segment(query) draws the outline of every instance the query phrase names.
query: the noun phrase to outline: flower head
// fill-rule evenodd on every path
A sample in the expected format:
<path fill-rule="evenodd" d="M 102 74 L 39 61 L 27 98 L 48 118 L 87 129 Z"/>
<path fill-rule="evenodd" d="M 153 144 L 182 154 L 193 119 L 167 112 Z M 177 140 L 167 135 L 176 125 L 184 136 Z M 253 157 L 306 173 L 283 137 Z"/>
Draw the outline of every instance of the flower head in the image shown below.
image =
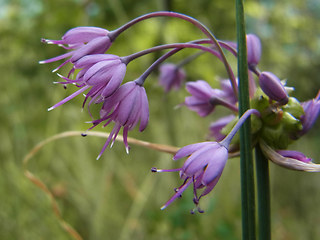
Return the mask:
<path fill-rule="evenodd" d="M 48 63 L 58 61 L 66 58 L 70 58 L 67 60 L 57 68 L 53 71 L 56 71 L 64 65 L 69 62 L 74 63 L 86 55 L 97 54 L 105 53 L 111 45 L 112 42 L 109 36 L 109 31 L 105 29 L 96 27 L 78 27 L 69 30 L 64 35 L 61 40 L 56 40 L 42 39 L 42 42 L 49 44 L 55 44 L 72 51 L 56 57 L 46 60 L 39 62 L 42 63 Z"/>
<path fill-rule="evenodd" d="M 164 209 L 183 193 L 183 192 L 189 185 L 193 184 L 194 194 L 194 198 L 193 200 L 196 205 L 198 210 L 201 211 L 198 207 L 199 199 L 211 192 L 219 180 L 223 170 L 228 158 L 228 149 L 223 145 L 217 142 L 203 142 L 189 145 L 182 148 L 176 153 L 173 159 L 176 160 L 186 157 L 188 157 L 184 164 L 182 168 L 170 170 L 162 170 L 152 169 L 153 172 L 180 171 L 180 178 L 184 180 L 184 182 L 180 187 L 176 189 L 176 193 L 165 203 L 161 209 Z M 204 188 L 202 192 L 199 197 L 197 190 Z"/>
<path fill-rule="evenodd" d="M 81 69 L 78 73 L 75 80 L 60 75 L 58 75 L 66 81 L 58 83 L 67 84 L 73 84 L 82 89 L 76 92 L 53 106 L 48 110 L 51 110 L 63 104 L 87 89 L 91 88 L 86 95 L 83 106 L 89 97 L 92 99 L 89 104 L 89 105 L 94 101 L 99 102 L 103 101 L 103 99 L 108 97 L 116 91 L 120 86 L 122 82 L 126 72 L 126 66 L 121 60 L 121 58 L 115 55 L 107 54 L 97 54 L 85 56 L 75 63 L 74 69 Z"/>
<path fill-rule="evenodd" d="M 169 92 L 172 89 L 179 89 L 184 81 L 186 77 L 185 71 L 174 64 L 168 64 L 170 63 L 161 65 L 160 69 L 159 84 L 164 88 L 165 92 Z"/>
<path fill-rule="evenodd" d="M 228 99 L 228 93 L 222 90 L 218 89 L 212 89 L 210 85 L 206 82 L 202 80 L 199 80 L 195 82 L 187 82 L 186 87 L 187 91 L 193 96 L 185 97 L 185 104 L 190 110 L 195 111 L 202 117 L 205 117 L 213 111 L 217 105 L 222 105 L 227 107 L 237 112 L 236 106 Z"/>
<path fill-rule="evenodd" d="M 262 72 L 259 76 L 259 80 L 260 86 L 263 91 L 269 98 L 278 102 L 282 105 L 284 105 L 288 103 L 288 94 L 285 88 L 278 77 L 274 74 L 270 72 Z"/>
<path fill-rule="evenodd" d="M 123 84 L 120 88 L 118 88 L 114 94 L 104 100 L 102 108 L 100 112 L 100 119 L 96 120 L 92 122 L 94 126 L 92 128 L 104 121 L 108 121 L 103 125 L 105 126 L 109 125 L 112 121 L 115 122 L 114 127 L 102 149 L 97 159 L 99 159 L 102 154 L 106 148 L 111 141 L 111 147 L 122 126 L 123 128 L 123 140 L 126 148 L 127 154 L 129 150 L 127 139 L 128 131 L 133 129 L 138 123 L 140 121 L 139 131 L 143 131 L 146 127 L 149 119 L 149 112 L 148 101 L 146 93 L 144 87 L 138 84 L 134 81 Z"/>

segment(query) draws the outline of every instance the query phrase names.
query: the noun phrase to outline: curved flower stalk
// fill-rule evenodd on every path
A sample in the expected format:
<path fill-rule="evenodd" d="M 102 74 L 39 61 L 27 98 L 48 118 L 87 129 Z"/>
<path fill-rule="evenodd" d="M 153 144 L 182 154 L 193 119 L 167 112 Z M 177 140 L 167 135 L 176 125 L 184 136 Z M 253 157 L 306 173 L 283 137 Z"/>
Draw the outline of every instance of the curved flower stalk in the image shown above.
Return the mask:
<path fill-rule="evenodd" d="M 181 168 L 175 169 L 162 169 L 152 168 L 151 172 L 174 172 L 178 171 L 181 179 L 184 180 L 183 184 L 175 190 L 177 192 L 160 208 L 163 210 L 175 200 L 193 183 L 193 188 L 194 196 L 193 201 L 196 206 L 196 211 L 203 212 L 198 206 L 201 198 L 211 192 L 216 185 L 220 178 L 223 170 L 228 159 L 228 149 L 232 139 L 246 119 L 252 114 L 254 114 L 260 117 L 260 113 L 255 109 L 251 109 L 245 112 L 230 132 L 221 142 L 204 142 L 192 144 L 181 148 L 174 156 L 172 160 L 178 160 L 185 157 L 188 157 Z M 199 190 L 204 188 L 200 195 L 198 193 Z M 193 209 L 191 213 L 195 213 Z"/>
<path fill-rule="evenodd" d="M 149 112 L 148 101 L 145 89 L 135 81 L 131 81 L 124 84 L 112 95 L 108 98 L 104 99 L 102 108 L 100 112 L 100 119 L 92 121 L 93 125 L 94 125 L 91 129 L 101 123 L 107 121 L 104 125 L 104 127 L 108 125 L 112 122 L 115 123 L 114 127 L 102 149 L 100 153 L 97 158 L 97 160 L 99 159 L 106 148 L 111 142 L 111 146 L 112 146 L 121 128 L 123 127 L 123 139 L 126 149 L 127 153 L 129 153 L 129 148 L 127 140 L 128 131 L 131 130 L 140 122 L 139 130 L 142 131 L 146 128 L 149 118 Z"/>

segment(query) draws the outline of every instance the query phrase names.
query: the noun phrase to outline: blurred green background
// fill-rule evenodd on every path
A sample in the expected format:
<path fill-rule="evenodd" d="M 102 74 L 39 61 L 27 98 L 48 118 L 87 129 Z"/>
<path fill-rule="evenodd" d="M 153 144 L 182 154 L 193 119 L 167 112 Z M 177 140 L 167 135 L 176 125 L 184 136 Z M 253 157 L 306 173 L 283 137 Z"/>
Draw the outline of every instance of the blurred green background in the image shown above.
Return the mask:
<path fill-rule="evenodd" d="M 0 133 L 2 137 L 0 147 L 0 239 L 60 239 L 72 239 L 60 226 L 52 210 L 48 197 L 23 175 L 22 159 L 37 143 L 57 133 L 73 130 L 85 131 L 90 125 L 83 123 L 90 120 L 86 111 L 81 112 L 81 96 L 48 113 L 46 109 L 75 90 L 70 86 L 66 91 L 60 86 L 51 84 L 59 78 L 51 72 L 59 63 L 39 65 L 38 61 L 62 54 L 63 50 L 55 46 L 47 46 L 40 42 L 40 38 L 59 39 L 68 29 L 78 26 L 98 26 L 111 30 L 140 15 L 148 12 L 169 9 L 195 17 L 207 25 L 219 39 L 234 40 L 236 36 L 234 2 L 218 0 L 138 0 L 0 0 L 0 67 L 2 90 L 0 97 Z M 99 161 L 94 160 L 106 140 L 92 137 L 72 137 L 53 142 L 45 146 L 30 162 L 29 169 L 43 180 L 54 194 L 62 211 L 63 218 L 75 228 L 84 239 L 217 239 L 232 240 L 241 238 L 240 188 L 239 159 L 230 159 L 219 183 L 213 192 L 201 201 L 205 214 L 190 215 L 189 210 L 193 208 L 191 189 L 164 211 L 159 209 L 173 193 L 173 188 L 182 184 L 176 173 L 150 174 L 150 167 L 168 168 L 178 167 L 181 163 L 172 163 L 170 155 L 131 145 L 130 155 L 125 154 L 123 143 L 116 143 L 112 150 L 108 149 Z M 318 0 L 247 1 L 245 6 L 248 32 L 255 33 L 261 37 L 263 49 L 261 69 L 274 72 L 281 78 L 288 78 L 288 85 L 296 88 L 295 96 L 303 101 L 314 97 L 320 87 L 320 4 Z M 271 164 L 272 220 L 272 239 L 320 239 L 320 205 L 320 175 L 316 173 L 305 173 L 290 171 Z M 157 83 L 157 75 L 152 75 L 146 83 L 150 106 L 150 122 L 145 132 L 132 131 L 129 136 L 153 142 L 181 146 L 203 140 L 207 135 L 209 125 L 218 115 L 202 119 L 185 108 L 174 109 L 181 102 L 186 94 L 185 90 L 165 95 Z M 204 37 L 201 33 L 189 24 L 176 20 L 155 19 L 138 24 L 119 37 L 109 52 L 123 56 L 162 43 L 187 41 Z M 201 56 L 193 63 L 186 66 L 189 80 L 206 79 L 212 86 L 217 85 L 217 76 L 226 77 L 222 64 L 208 56 Z M 320 148 L 319 121 L 310 133 L 291 147 L 302 151 L 319 163 Z M 129 65 L 125 81 L 133 80 L 149 66 L 156 56 L 146 56 Z M 170 59 L 177 62 L 193 51 L 187 51 Z"/>

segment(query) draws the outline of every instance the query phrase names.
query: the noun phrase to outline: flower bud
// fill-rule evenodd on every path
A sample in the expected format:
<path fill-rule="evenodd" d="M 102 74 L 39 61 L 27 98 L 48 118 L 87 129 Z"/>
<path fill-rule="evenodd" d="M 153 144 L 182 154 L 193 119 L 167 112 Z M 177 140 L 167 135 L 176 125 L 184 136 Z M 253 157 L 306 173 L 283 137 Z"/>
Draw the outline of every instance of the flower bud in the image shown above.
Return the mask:
<path fill-rule="evenodd" d="M 270 72 L 262 72 L 259 77 L 259 80 L 260 86 L 263 91 L 269 98 L 278 102 L 282 105 L 284 105 L 288 103 L 288 95 L 283 85 L 280 80 L 277 76 Z"/>
<path fill-rule="evenodd" d="M 256 66 L 259 62 L 261 57 L 261 44 L 260 40 L 256 35 L 252 34 L 248 34 L 246 37 L 247 45 L 247 59 L 249 67 L 252 67 Z"/>

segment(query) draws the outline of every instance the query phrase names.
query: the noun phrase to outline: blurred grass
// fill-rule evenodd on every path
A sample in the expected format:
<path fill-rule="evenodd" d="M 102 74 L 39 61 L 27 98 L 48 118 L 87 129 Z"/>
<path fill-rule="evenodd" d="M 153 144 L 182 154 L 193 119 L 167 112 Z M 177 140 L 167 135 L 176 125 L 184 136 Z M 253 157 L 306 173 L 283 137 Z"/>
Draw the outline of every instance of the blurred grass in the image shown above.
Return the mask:
<path fill-rule="evenodd" d="M 49 199 L 23 175 L 22 159 L 35 144 L 57 133 L 72 130 L 86 130 L 88 118 L 86 111 L 80 112 L 81 101 L 80 97 L 51 112 L 45 110 L 73 91 L 71 87 L 65 91 L 61 87 L 51 84 L 58 77 L 50 72 L 58 64 L 38 65 L 37 61 L 61 54 L 62 50 L 54 46 L 46 46 L 40 42 L 41 37 L 57 39 L 70 28 L 81 25 L 91 25 L 113 29 L 136 16 L 148 12 L 163 9 L 160 1 L 123 1 L 37 0 L 2 0 L 0 4 L 0 66 L 2 89 L 0 97 L 0 133 L 2 137 L 0 148 L 0 239 L 71 239 L 60 226 L 52 211 Z M 122 143 L 116 143 L 112 150 L 108 149 L 99 161 L 95 160 L 105 140 L 91 137 L 73 137 L 48 144 L 30 161 L 29 169 L 43 180 L 54 194 L 62 211 L 63 217 L 86 239 L 201 239 L 206 238 L 231 240 L 240 238 L 241 226 L 239 172 L 239 163 L 237 159 L 230 160 L 215 191 L 204 199 L 201 206 L 207 212 L 202 215 L 190 215 L 189 210 L 193 207 L 191 189 L 163 212 L 159 208 L 173 193 L 173 188 L 181 184 L 177 175 L 168 173 L 150 174 L 150 167 L 166 168 L 179 166 L 179 163 L 172 163 L 170 155 L 132 146 L 130 155 L 126 155 Z M 320 86 L 319 63 L 320 54 L 319 29 L 319 5 L 317 1 L 256 1 L 248 0 L 247 5 L 248 32 L 254 32 L 262 37 L 263 51 L 262 67 L 278 74 L 282 78 L 288 77 L 288 84 L 296 87 L 296 96 L 303 100 L 314 97 Z M 319 174 L 294 172 L 271 165 L 272 193 L 272 233 L 274 239 L 319 239 L 320 231 L 318 227 L 320 207 L 316 204 L 320 201 Z M 132 131 L 129 136 L 154 142 L 181 146 L 202 140 L 206 137 L 208 125 L 213 118 L 200 119 L 196 114 L 184 108 L 173 110 L 184 98 L 186 92 L 171 93 L 164 97 L 161 89 L 155 84 L 156 76 L 152 76 L 146 83 L 150 104 L 150 123 L 145 132 Z M 158 41 L 159 33 L 163 42 L 185 41 L 203 37 L 200 32 L 186 24 L 170 20 L 165 29 L 160 29 L 162 22 L 154 20 L 140 24 L 120 37 L 110 50 L 111 53 L 125 55 L 151 46 Z M 188 14 L 199 19 L 209 26 L 220 39 L 235 39 L 233 1 L 172 1 L 173 10 Z M 185 66 L 190 79 L 206 79 L 213 85 L 217 85 L 215 73 L 225 77 L 222 64 L 212 60 L 212 56 L 201 56 L 195 63 Z M 307 153 L 319 163 L 319 120 L 313 131 L 291 147 Z M 153 57 L 144 57 L 129 66 L 126 81 L 134 79 L 151 63 Z M 181 53 L 171 60 L 181 60 L 186 54 Z"/>

